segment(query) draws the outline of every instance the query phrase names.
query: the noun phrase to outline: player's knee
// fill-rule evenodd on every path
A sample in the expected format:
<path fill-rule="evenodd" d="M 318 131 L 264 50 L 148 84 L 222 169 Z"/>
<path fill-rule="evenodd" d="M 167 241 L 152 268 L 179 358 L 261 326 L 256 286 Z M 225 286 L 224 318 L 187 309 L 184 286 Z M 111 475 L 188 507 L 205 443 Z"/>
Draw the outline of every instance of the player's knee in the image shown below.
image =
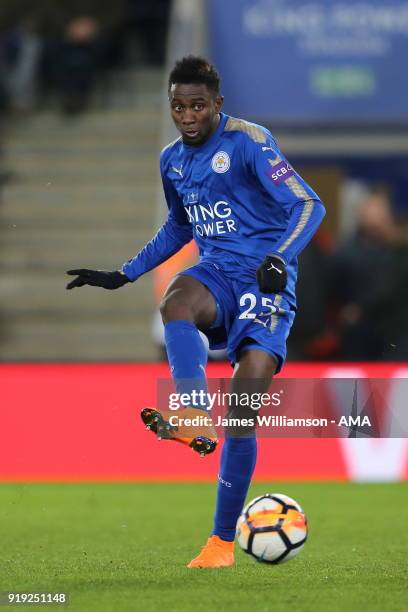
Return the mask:
<path fill-rule="evenodd" d="M 180 295 L 178 291 L 175 291 L 163 297 L 159 307 L 162 319 L 164 324 L 172 320 L 186 320 L 193 321 L 193 315 L 192 308 L 184 298 Z"/>
<path fill-rule="evenodd" d="M 241 350 L 250 344 L 254 344 L 254 341 L 250 338 L 245 338 L 238 348 L 238 368 L 240 377 L 248 381 L 255 379 L 253 384 L 257 387 L 259 384 L 256 380 L 263 380 L 265 384 L 265 390 L 268 388 L 272 378 L 277 371 L 278 365 L 276 358 L 259 348 L 258 350 Z"/>

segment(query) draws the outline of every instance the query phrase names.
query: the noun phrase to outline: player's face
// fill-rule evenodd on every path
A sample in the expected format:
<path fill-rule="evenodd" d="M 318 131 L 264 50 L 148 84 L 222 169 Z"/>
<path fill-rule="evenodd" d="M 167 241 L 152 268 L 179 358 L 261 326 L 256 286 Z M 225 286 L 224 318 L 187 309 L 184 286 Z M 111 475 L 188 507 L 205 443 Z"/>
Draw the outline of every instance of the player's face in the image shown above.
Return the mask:
<path fill-rule="evenodd" d="M 172 118 L 177 128 L 181 133 L 183 142 L 190 145 L 199 146 L 208 140 L 217 128 L 219 121 L 219 113 L 222 106 L 223 98 L 208 90 L 207 86 L 203 84 L 177 84 L 172 84 L 169 92 L 169 96 Z"/>

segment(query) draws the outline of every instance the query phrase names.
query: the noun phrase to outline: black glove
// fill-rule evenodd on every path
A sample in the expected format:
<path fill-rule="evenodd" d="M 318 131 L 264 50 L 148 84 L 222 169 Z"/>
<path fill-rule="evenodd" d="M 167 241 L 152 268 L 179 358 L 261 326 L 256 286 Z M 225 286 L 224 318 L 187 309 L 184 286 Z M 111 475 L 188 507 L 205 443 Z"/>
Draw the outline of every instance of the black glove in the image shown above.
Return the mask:
<path fill-rule="evenodd" d="M 257 280 L 260 291 L 264 293 L 278 293 L 286 287 L 287 281 L 286 265 L 279 257 L 267 255 L 262 264 L 257 270 Z"/>
<path fill-rule="evenodd" d="M 85 285 L 88 285 L 100 287 L 111 290 L 118 288 L 129 282 L 130 282 L 127 276 L 123 273 L 119 271 L 108 272 L 108 271 L 83 269 L 67 270 L 68 275 L 76 276 L 76 278 L 66 285 L 66 289 L 70 290 L 76 287 L 81 287 Z"/>

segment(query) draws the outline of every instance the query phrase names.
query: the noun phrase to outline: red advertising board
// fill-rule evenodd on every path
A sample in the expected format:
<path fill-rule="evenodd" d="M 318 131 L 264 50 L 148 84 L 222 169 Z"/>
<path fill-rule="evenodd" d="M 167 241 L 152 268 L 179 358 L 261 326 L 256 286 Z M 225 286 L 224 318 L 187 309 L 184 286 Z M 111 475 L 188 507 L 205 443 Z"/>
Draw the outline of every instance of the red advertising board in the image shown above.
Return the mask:
<path fill-rule="evenodd" d="M 142 425 L 139 414 L 141 408 L 155 404 L 157 378 L 168 378 L 167 364 L 5 364 L 0 367 L 1 406 L 0 417 L 0 481 L 167 480 L 213 480 L 217 472 L 219 452 L 204 458 L 176 443 L 156 440 Z M 259 456 L 255 478 L 259 480 L 292 480 L 313 479 L 398 480 L 408 477 L 408 446 L 406 438 L 374 439 L 260 439 Z M 283 378 L 365 377 L 390 379 L 390 390 L 398 378 L 408 378 L 408 364 L 288 364 L 285 368 Z M 226 364 L 209 364 L 209 377 L 229 377 L 232 369 Z"/>

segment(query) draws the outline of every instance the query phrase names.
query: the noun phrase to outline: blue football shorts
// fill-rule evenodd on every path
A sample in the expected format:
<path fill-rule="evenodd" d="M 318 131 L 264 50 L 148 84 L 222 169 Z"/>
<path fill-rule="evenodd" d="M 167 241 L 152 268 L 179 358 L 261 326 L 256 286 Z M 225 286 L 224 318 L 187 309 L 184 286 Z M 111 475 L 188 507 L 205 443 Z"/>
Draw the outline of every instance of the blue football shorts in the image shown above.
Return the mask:
<path fill-rule="evenodd" d="M 251 349 L 261 350 L 273 356 L 277 363 L 277 373 L 281 370 L 286 358 L 286 341 L 295 316 L 295 310 L 281 294 L 267 294 L 260 292 L 257 283 L 247 283 L 227 277 L 220 268 L 213 263 L 202 261 L 202 262 L 179 273 L 179 275 L 192 276 L 206 286 L 212 294 L 217 305 L 217 314 L 216 319 L 211 328 L 202 331 L 208 337 L 210 349 L 227 349 L 228 360 L 234 365 L 237 361 L 237 353 Z M 279 313 L 273 312 L 279 309 Z"/>

